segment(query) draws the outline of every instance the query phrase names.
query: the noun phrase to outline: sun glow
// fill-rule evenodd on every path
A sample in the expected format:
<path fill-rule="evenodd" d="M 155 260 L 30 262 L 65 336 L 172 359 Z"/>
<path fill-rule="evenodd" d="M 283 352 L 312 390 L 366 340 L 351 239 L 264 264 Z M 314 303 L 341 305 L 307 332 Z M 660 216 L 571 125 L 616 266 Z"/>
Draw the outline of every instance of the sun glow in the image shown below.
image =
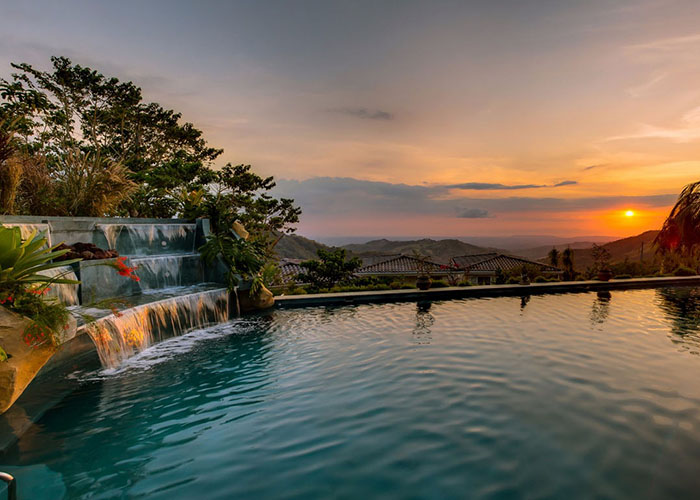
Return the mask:
<path fill-rule="evenodd" d="M 635 215 L 635 212 L 632 210 L 628 210 L 625 212 L 625 216 L 627 217 L 631 217 Z"/>

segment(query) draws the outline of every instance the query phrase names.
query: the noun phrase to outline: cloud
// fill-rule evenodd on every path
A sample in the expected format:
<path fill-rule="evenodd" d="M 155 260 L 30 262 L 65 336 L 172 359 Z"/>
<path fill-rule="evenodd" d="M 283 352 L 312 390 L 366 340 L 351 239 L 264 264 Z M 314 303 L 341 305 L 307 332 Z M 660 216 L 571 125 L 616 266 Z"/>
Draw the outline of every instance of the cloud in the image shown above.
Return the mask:
<path fill-rule="evenodd" d="M 536 185 L 532 184 L 520 185 L 506 185 L 498 183 L 491 183 L 470 182 L 464 183 L 450 185 L 444 186 L 452 189 L 475 190 L 515 190 L 547 187 L 544 185 Z"/>
<path fill-rule="evenodd" d="M 587 166 L 582 169 L 583 171 L 587 171 L 605 166 L 604 164 L 595 164 L 597 165 L 593 165 Z"/>
<path fill-rule="evenodd" d="M 459 218 L 474 219 L 487 218 L 491 217 L 488 210 L 477 208 L 467 208 L 459 212 L 457 216 Z"/>
<path fill-rule="evenodd" d="M 349 178 L 317 177 L 302 181 L 279 179 L 274 195 L 293 198 L 302 208 L 306 216 L 329 218 L 351 216 L 376 218 L 386 215 L 399 215 L 403 216 L 426 215 L 465 218 L 469 219 L 491 217 L 506 213 L 547 212 L 558 215 L 568 211 L 595 210 L 610 209 L 622 206 L 636 206 L 663 207 L 673 205 L 678 194 L 666 194 L 646 196 L 605 196 L 578 198 L 530 197 L 476 198 L 464 196 L 451 196 L 447 186 L 423 186 L 369 181 Z"/>
<path fill-rule="evenodd" d="M 681 119 L 683 124 L 678 127 L 659 127 L 647 124 L 642 124 L 637 131 L 632 133 L 609 137 L 606 141 L 612 141 L 636 139 L 664 139 L 679 143 L 685 143 L 692 142 L 700 138 L 700 105 L 690 110 L 683 115 Z"/>
<path fill-rule="evenodd" d="M 681 47 L 700 42 L 700 33 L 696 33 L 694 34 L 663 38 L 644 43 L 627 46 L 627 49 L 633 51 L 663 51 L 676 50 Z"/>
<path fill-rule="evenodd" d="M 386 120 L 384 121 L 394 120 L 394 116 L 392 113 L 378 109 L 373 109 L 375 110 L 359 107 L 347 107 L 345 108 L 340 108 L 329 110 L 330 112 L 335 113 L 343 114 L 362 119 L 377 120 Z"/>
<path fill-rule="evenodd" d="M 499 183 L 491 183 L 471 182 L 443 186 L 450 189 L 475 190 L 479 191 L 494 190 L 512 190 L 533 189 L 551 187 L 559 187 L 578 184 L 578 181 L 566 180 L 552 185 L 538 184 L 506 185 Z"/>

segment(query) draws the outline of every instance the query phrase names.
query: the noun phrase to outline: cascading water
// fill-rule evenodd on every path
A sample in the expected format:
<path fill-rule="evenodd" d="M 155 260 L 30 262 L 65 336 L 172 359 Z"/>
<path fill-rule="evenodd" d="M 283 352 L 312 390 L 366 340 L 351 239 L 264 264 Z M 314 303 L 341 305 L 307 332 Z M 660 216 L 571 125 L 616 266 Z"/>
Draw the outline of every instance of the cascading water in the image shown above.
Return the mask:
<path fill-rule="evenodd" d="M 189 224 L 175 223 L 171 224 L 98 224 L 94 227 L 102 233 L 109 249 L 115 249 L 124 255 L 150 255 L 166 253 L 193 253 L 195 244 L 196 224 Z"/>
<path fill-rule="evenodd" d="M 138 283 L 141 292 L 151 290 L 189 285 L 202 282 L 201 263 L 199 254 L 176 254 L 168 255 L 129 258 L 129 263 L 137 268 L 137 273 L 140 279 Z"/>
<path fill-rule="evenodd" d="M 23 240 L 28 238 L 36 230 L 37 236 L 41 235 L 45 237 L 47 240 L 48 247 L 52 245 L 51 239 L 50 228 L 48 224 L 13 223 L 2 223 L 3 226 L 8 227 L 19 227 L 21 236 Z"/>
<path fill-rule="evenodd" d="M 59 301 L 68 306 L 79 305 L 79 285 L 67 284 L 61 284 L 53 283 L 49 285 L 49 289 L 46 295 L 50 297 L 56 297 Z M 58 278 L 72 280 L 79 280 L 71 266 L 63 266 L 42 271 L 39 274 L 53 278 Z"/>
<path fill-rule="evenodd" d="M 85 327 L 95 344 L 102 365 L 107 368 L 116 368 L 126 359 L 154 344 L 166 338 L 180 335 L 188 331 L 227 321 L 229 316 L 229 295 L 227 289 L 216 289 L 157 301 L 128 309 L 97 320 Z"/>

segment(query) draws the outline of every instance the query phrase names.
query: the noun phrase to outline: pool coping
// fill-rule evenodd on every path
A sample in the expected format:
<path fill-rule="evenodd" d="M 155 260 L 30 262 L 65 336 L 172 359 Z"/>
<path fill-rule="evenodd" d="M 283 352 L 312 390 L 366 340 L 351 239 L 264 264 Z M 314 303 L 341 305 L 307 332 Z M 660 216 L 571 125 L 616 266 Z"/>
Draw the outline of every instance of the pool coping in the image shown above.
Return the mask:
<path fill-rule="evenodd" d="M 463 298 L 506 297 L 566 293 L 653 288 L 669 286 L 700 286 L 700 276 L 682 277 L 635 278 L 616 280 L 606 282 L 593 280 L 581 281 L 535 283 L 528 285 L 511 284 L 503 285 L 487 285 L 460 287 L 450 287 L 431 289 L 423 291 L 415 289 L 389 290 L 279 296 L 275 296 L 275 307 L 281 309 L 352 304 L 445 300 Z"/>

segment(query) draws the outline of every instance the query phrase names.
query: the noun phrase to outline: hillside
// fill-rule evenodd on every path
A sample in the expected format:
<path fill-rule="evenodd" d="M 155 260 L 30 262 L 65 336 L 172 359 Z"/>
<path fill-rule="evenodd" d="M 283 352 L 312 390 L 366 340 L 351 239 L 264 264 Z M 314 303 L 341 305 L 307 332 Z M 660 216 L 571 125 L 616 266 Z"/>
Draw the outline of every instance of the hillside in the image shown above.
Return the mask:
<path fill-rule="evenodd" d="M 575 250 L 582 249 L 590 249 L 595 242 L 591 241 L 576 241 L 570 243 L 538 246 L 533 248 L 529 248 L 517 249 L 513 251 L 513 254 L 534 260 L 538 260 L 545 259 L 553 247 L 560 251 L 562 251 L 568 247 L 569 247 Z"/>
<path fill-rule="evenodd" d="M 655 230 L 650 230 L 639 235 L 618 240 L 601 245 L 611 253 L 611 263 L 624 261 L 626 257 L 630 260 L 640 260 L 640 252 L 643 244 L 645 259 L 651 259 L 654 251 L 652 245 L 654 239 L 659 232 Z M 574 249 L 574 265 L 577 270 L 582 271 L 593 264 L 592 248 Z"/>
<path fill-rule="evenodd" d="M 354 255 L 363 256 L 377 254 L 404 254 L 409 255 L 416 251 L 431 258 L 440 263 L 446 263 L 454 256 L 475 254 L 493 251 L 493 249 L 476 246 L 454 239 L 435 240 L 431 239 L 426 239 L 407 241 L 393 241 L 385 239 L 380 239 L 361 244 L 351 244 L 343 246 Z"/>
<path fill-rule="evenodd" d="M 318 242 L 298 235 L 284 235 L 275 248 L 275 252 L 280 259 L 296 259 L 307 260 L 317 258 L 317 249 L 320 248 L 328 249 L 329 247 Z"/>

